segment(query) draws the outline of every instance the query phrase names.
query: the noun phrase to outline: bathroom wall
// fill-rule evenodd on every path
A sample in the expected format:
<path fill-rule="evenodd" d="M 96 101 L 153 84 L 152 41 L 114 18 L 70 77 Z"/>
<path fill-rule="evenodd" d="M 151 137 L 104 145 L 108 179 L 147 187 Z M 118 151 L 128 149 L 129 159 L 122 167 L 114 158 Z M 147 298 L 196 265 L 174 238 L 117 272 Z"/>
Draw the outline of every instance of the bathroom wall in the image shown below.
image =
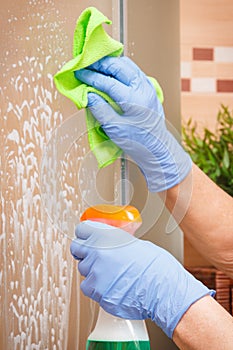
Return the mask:
<path fill-rule="evenodd" d="M 182 117 L 184 121 L 191 117 L 197 121 L 200 128 L 206 126 L 214 130 L 216 116 L 221 103 L 226 104 L 232 111 L 233 105 L 233 18 L 233 2 L 230 0 L 199 0 L 195 1 L 187 0 L 180 0 L 180 11 L 181 53 L 181 86 L 182 90 L 181 99 Z"/>
<path fill-rule="evenodd" d="M 200 134 L 204 126 L 215 132 L 216 117 L 221 104 L 227 105 L 232 112 L 233 108 L 233 19 L 233 4 L 232 0 L 180 0 L 181 66 L 181 110 L 182 122 L 185 123 L 190 117 L 197 123 Z M 210 264 L 194 250 L 188 241 L 184 240 L 184 261 L 187 266 L 207 266 Z"/>

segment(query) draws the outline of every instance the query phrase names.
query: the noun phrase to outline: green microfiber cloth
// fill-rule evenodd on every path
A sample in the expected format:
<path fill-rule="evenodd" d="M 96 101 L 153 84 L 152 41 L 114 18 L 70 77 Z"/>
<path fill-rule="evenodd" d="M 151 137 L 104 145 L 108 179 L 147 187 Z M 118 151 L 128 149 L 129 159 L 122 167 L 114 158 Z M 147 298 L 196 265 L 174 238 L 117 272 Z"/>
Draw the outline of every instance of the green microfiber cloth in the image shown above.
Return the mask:
<path fill-rule="evenodd" d="M 109 36 L 102 26 L 104 24 L 112 24 L 110 20 L 94 7 L 89 7 L 83 11 L 77 21 L 74 33 L 73 44 L 73 59 L 66 63 L 59 72 L 55 73 L 54 80 L 55 84 L 60 93 L 72 100 L 79 109 L 85 108 L 88 103 L 88 92 L 93 92 L 97 93 L 101 96 L 108 102 L 120 113 L 120 109 L 108 95 L 94 88 L 83 83 L 74 77 L 74 71 L 87 67 L 105 56 L 120 56 L 123 51 L 123 45 Z M 93 116 L 89 109 L 86 109 L 86 121 L 88 134 L 88 138 L 91 150 L 96 158 L 100 168 L 112 163 L 122 154 L 122 150 L 110 140 L 101 127 L 99 123 Z M 157 81 L 153 78 L 149 77 L 155 88 L 160 101 L 163 102 L 163 92 Z"/>

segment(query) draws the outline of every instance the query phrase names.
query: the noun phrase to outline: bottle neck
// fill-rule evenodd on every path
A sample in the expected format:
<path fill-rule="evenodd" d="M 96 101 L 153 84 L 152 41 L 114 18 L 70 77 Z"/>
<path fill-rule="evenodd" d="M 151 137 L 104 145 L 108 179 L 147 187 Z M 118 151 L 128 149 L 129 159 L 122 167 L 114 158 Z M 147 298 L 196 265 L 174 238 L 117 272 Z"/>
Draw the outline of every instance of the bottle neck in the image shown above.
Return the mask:
<path fill-rule="evenodd" d="M 106 312 L 100 307 L 97 320 L 96 325 L 93 331 L 88 338 L 88 340 L 103 341 L 134 341 L 138 340 L 145 341 L 149 341 L 149 339 L 144 320 L 126 320 L 112 315 Z"/>

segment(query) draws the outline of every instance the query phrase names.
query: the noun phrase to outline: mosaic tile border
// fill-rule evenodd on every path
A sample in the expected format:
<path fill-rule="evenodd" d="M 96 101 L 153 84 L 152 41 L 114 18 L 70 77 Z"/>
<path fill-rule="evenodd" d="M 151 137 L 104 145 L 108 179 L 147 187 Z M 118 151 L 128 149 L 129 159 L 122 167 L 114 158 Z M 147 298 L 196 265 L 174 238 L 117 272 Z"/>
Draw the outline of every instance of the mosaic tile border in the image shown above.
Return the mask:
<path fill-rule="evenodd" d="M 191 52 L 191 61 L 181 61 L 181 92 L 206 93 L 233 93 L 233 47 L 224 47 L 206 48 L 194 47 L 190 48 Z M 226 71 L 230 72 L 230 76 L 226 78 Z M 210 69 L 211 71 L 210 77 L 208 75 L 208 70 L 210 74 Z M 198 68 L 199 68 L 199 76 L 198 73 Z"/>

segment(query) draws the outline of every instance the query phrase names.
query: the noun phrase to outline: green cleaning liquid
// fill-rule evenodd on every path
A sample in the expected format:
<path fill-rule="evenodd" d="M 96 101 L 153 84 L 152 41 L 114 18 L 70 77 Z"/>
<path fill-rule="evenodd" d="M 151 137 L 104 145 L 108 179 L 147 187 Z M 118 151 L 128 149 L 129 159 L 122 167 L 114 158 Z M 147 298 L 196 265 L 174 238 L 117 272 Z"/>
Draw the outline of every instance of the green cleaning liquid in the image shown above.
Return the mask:
<path fill-rule="evenodd" d="M 86 346 L 86 350 L 150 350 L 150 342 L 148 341 L 118 341 L 100 341 L 88 340 Z"/>

